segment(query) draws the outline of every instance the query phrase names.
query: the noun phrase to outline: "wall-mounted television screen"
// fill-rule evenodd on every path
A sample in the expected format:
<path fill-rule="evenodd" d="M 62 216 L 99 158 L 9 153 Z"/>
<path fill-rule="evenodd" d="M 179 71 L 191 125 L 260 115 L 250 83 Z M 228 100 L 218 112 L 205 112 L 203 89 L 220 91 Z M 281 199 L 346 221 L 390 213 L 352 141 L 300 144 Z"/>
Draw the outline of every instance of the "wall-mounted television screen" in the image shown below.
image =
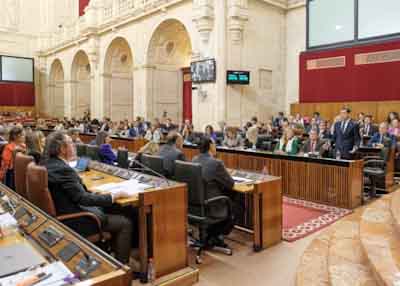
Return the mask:
<path fill-rule="evenodd" d="M 31 58 L 25 58 L 6 56 L 0 56 L 1 74 L 1 81 L 22 82 L 28 82 L 32 83 L 34 80 L 34 60 Z"/>
<path fill-rule="evenodd" d="M 228 70 L 227 73 L 227 84 L 231 84 L 248 85 L 250 84 L 250 72 L 248 71 L 236 71 Z"/>
<path fill-rule="evenodd" d="M 215 59 L 206 59 L 208 60 L 204 60 L 191 63 L 191 68 L 192 82 L 194 83 L 215 82 L 216 80 L 216 63 Z"/>

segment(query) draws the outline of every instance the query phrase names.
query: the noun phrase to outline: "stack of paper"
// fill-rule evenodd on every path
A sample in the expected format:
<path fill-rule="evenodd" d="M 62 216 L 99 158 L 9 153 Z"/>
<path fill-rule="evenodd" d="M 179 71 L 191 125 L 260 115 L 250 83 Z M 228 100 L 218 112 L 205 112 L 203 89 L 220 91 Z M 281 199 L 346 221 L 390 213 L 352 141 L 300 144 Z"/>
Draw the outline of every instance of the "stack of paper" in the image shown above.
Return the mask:
<path fill-rule="evenodd" d="M 97 191 L 111 194 L 119 192 L 123 190 L 129 194 L 129 196 L 134 196 L 142 192 L 147 189 L 152 188 L 152 186 L 146 184 L 140 183 L 138 180 L 134 179 L 130 179 L 132 180 L 128 180 L 118 183 L 110 183 L 98 186 L 93 189 Z"/>
<path fill-rule="evenodd" d="M 242 183 L 249 183 L 254 181 L 246 178 L 233 176 L 232 177 L 235 182 Z"/>

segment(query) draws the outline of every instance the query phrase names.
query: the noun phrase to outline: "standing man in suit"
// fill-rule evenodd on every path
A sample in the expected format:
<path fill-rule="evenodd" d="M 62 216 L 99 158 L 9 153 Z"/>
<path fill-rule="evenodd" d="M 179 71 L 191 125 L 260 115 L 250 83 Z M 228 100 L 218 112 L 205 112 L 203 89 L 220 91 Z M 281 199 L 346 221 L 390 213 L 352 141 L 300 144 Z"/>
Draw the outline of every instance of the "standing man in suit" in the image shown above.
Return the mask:
<path fill-rule="evenodd" d="M 74 156 L 74 146 L 71 138 L 62 132 L 58 131 L 51 134 L 47 137 L 45 150 L 46 150 L 44 166 L 48 169 L 48 184 L 56 209 L 57 215 L 67 215 L 82 212 L 91 212 L 100 220 L 103 230 L 112 234 L 114 241 L 114 250 L 117 258 L 123 263 L 128 263 L 129 261 L 132 237 L 132 224 L 129 218 L 121 215 L 111 214 L 111 209 L 115 201 L 120 198 L 124 198 L 130 195 L 124 191 L 118 191 L 112 194 L 93 194 L 87 191 L 86 187 L 82 182 L 76 171 L 70 167 L 68 163 Z M 92 219 L 84 217 L 75 219 L 68 220 L 64 223 L 83 236 L 89 236 L 98 233 L 98 228 Z"/>
<path fill-rule="evenodd" d="M 333 140 L 335 143 L 335 151 L 338 157 L 340 151 L 340 157 L 344 159 L 351 159 L 353 154 L 359 146 L 360 142 L 360 138 L 359 127 L 357 123 L 353 121 L 350 116 L 351 110 L 345 106 L 340 112 L 340 121 L 336 122 L 334 126 L 333 135 Z"/>
<path fill-rule="evenodd" d="M 177 132 L 173 131 L 168 134 L 167 139 L 167 143 L 161 147 L 158 155 L 163 158 L 163 167 L 168 177 L 172 177 L 175 172 L 175 160 L 185 161 L 185 157 L 182 151 L 183 147 L 183 137 Z"/>
<path fill-rule="evenodd" d="M 226 170 L 222 161 L 214 158 L 216 155 L 216 145 L 209 137 L 203 137 L 199 145 L 200 154 L 193 159 L 193 163 L 199 163 L 202 167 L 202 176 L 206 184 L 206 199 L 208 200 L 220 196 L 228 196 L 234 201 L 232 189 L 234 186 L 234 180 Z M 226 247 L 221 236 L 222 235 L 228 235 L 232 230 L 234 225 L 234 221 L 233 217 L 230 217 L 221 223 L 210 227 L 207 231 L 211 237 L 216 237 L 220 236 L 219 241 L 215 242 L 218 246 Z M 227 216 L 228 210 L 226 204 L 217 203 L 209 205 L 209 213 L 211 217 L 219 218 L 223 218 Z M 235 206 L 234 209 L 238 210 Z"/>

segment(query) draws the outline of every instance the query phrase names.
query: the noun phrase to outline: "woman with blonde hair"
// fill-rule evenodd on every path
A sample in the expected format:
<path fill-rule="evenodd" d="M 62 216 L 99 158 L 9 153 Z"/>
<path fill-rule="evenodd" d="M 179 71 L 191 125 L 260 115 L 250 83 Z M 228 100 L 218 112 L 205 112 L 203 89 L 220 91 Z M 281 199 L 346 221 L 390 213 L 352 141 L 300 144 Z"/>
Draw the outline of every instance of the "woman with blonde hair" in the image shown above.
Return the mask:
<path fill-rule="evenodd" d="M 282 154 L 295 155 L 299 152 L 299 145 L 298 138 L 296 137 L 292 128 L 286 128 L 284 132 L 278 143 L 275 148 L 275 152 L 278 153 Z"/>

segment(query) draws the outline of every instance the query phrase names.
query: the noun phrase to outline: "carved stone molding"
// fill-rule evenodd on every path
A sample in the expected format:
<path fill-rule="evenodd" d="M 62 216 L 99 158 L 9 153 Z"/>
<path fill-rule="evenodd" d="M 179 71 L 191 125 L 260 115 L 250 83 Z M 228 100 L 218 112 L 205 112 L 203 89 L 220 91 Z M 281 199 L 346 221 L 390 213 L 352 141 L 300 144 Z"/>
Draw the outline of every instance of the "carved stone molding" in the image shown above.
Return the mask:
<path fill-rule="evenodd" d="M 246 24 L 248 20 L 248 0 L 228 0 L 228 29 L 231 35 L 232 42 L 235 44 L 239 44 L 242 42 L 244 29 Z"/>
<path fill-rule="evenodd" d="M 214 11 L 213 0 L 193 0 L 193 14 L 194 12 L 193 20 L 196 25 L 198 31 L 202 42 L 207 43 L 209 40 L 211 30 L 212 31 L 214 23 Z"/>
<path fill-rule="evenodd" d="M 88 53 L 89 63 L 90 61 L 91 66 L 93 66 L 92 72 L 94 70 L 97 70 L 97 66 L 99 58 L 99 47 L 98 38 L 94 36 L 89 38 Z"/>

